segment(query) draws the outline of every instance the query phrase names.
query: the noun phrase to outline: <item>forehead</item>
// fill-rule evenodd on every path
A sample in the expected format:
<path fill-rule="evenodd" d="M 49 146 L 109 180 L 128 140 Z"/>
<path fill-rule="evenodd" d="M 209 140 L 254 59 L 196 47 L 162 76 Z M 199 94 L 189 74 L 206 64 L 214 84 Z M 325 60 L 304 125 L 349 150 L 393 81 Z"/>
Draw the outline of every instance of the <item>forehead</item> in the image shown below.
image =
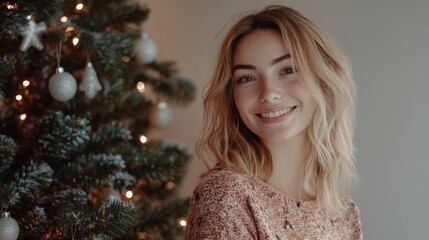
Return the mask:
<path fill-rule="evenodd" d="M 234 50 L 232 58 L 233 62 L 233 65 L 242 64 L 257 64 L 270 63 L 272 60 L 289 53 L 289 51 L 282 38 L 281 34 L 277 31 L 273 29 L 260 29 L 246 35 L 241 38 L 238 42 Z"/>

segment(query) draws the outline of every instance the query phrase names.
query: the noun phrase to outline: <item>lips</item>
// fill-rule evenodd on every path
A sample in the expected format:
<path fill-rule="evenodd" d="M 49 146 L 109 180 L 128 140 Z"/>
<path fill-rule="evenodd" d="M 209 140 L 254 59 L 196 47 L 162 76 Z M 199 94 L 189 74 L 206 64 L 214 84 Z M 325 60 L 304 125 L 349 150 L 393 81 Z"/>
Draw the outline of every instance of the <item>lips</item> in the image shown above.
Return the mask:
<path fill-rule="evenodd" d="M 296 108 L 296 106 L 292 106 L 294 107 L 291 107 L 279 110 L 269 112 L 265 112 L 257 114 L 259 116 L 263 118 L 266 118 L 271 119 L 280 117 L 292 111 Z"/>

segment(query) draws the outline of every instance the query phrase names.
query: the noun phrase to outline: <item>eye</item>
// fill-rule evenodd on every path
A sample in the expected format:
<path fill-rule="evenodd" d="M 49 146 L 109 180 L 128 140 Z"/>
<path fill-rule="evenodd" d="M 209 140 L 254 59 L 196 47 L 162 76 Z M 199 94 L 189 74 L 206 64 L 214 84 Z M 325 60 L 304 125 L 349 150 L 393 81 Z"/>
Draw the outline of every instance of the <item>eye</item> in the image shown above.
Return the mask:
<path fill-rule="evenodd" d="M 251 76 L 244 76 L 237 79 L 239 80 L 235 81 L 239 84 L 245 84 L 249 82 L 254 80 L 255 79 Z"/>
<path fill-rule="evenodd" d="M 294 69 L 291 67 L 285 67 L 287 68 L 283 68 L 280 73 L 280 75 L 281 75 L 285 76 L 290 77 L 294 75 Z"/>

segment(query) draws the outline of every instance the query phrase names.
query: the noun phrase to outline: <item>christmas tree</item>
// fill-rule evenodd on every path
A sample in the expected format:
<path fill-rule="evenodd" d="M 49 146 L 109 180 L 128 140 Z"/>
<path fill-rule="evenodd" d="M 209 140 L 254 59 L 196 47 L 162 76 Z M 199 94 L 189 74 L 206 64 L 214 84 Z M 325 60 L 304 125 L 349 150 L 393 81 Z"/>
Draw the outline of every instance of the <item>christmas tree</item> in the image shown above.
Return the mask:
<path fill-rule="evenodd" d="M 190 155 L 181 145 L 169 142 L 152 140 L 147 136 L 151 129 L 163 127 L 171 121 L 170 104 L 183 106 L 193 100 L 195 88 L 192 82 L 179 76 L 173 62 L 158 62 L 156 44 L 141 27 L 150 14 L 147 6 L 120 0 L 42 0 L 36 1 L 10 0 L 1 2 L 0 9 L 0 214 L 0 239 L 173 239 L 182 236 L 188 200 L 175 197 L 175 186 L 180 183 L 185 167 Z"/>

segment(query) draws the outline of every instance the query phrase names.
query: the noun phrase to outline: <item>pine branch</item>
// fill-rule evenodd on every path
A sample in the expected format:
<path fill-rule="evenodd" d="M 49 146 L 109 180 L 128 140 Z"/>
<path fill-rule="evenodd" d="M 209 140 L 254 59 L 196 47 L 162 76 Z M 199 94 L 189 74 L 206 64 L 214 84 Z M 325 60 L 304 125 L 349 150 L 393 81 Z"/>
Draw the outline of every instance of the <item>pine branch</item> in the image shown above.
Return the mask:
<path fill-rule="evenodd" d="M 91 139 L 91 144 L 105 145 L 106 144 L 116 144 L 121 141 L 127 141 L 132 139 L 132 136 L 128 128 L 128 126 L 123 123 L 120 123 L 113 121 L 105 125 L 100 126 L 97 131 L 92 134 Z"/>
<path fill-rule="evenodd" d="M 99 76 L 105 76 L 111 79 L 120 79 L 126 73 L 124 72 L 128 67 L 127 63 L 121 59 L 125 56 L 132 57 L 134 49 L 134 44 L 133 40 L 125 36 L 117 36 L 110 33 L 100 32 L 93 32 L 80 27 L 78 30 L 81 34 L 81 39 L 82 41 L 91 53 L 91 59 L 93 60 L 95 68 L 98 69 Z"/>
<path fill-rule="evenodd" d="M 63 161 L 69 159 L 71 155 L 80 151 L 84 148 L 90 139 L 91 129 L 89 125 L 89 121 L 87 119 L 78 117 L 65 115 L 60 112 L 56 112 L 55 114 L 49 115 L 42 118 L 37 124 L 36 137 L 38 138 L 37 145 L 37 150 L 39 157 L 44 159 L 54 166 L 61 165 Z"/>
<path fill-rule="evenodd" d="M 124 203 L 120 201 L 104 201 L 101 205 L 95 206 L 92 210 L 75 213 L 69 213 L 63 216 L 64 221 L 60 224 L 61 230 L 65 235 L 69 235 L 72 232 L 76 232 L 76 239 L 95 239 L 92 237 L 105 237 L 120 238 L 128 232 L 134 224 L 136 212 L 134 207 L 132 204 Z"/>
<path fill-rule="evenodd" d="M 87 193 L 81 189 L 74 188 L 73 186 L 67 185 L 66 189 L 62 189 L 51 188 L 46 191 L 37 201 L 44 204 L 47 212 L 51 214 L 49 215 L 56 216 L 53 220 L 57 221 L 61 218 L 56 213 L 63 212 L 70 212 L 74 211 L 79 210 L 87 206 L 88 198 Z M 48 194 L 53 193 L 54 194 Z"/>
<path fill-rule="evenodd" d="M 119 171 L 115 174 L 113 182 L 113 186 L 118 189 L 132 189 L 136 184 L 136 178 L 132 175 L 124 171 Z"/>
<path fill-rule="evenodd" d="M 6 176 L 6 172 L 12 164 L 13 161 L 17 152 L 18 148 L 16 144 L 13 139 L 5 135 L 0 134 L 0 179 L 1 181 L 3 176 Z"/>
<path fill-rule="evenodd" d="M 125 168 L 125 163 L 121 155 L 94 154 L 90 154 L 85 156 L 80 156 L 75 160 L 64 165 L 64 167 L 58 170 L 58 174 L 57 176 L 62 182 L 67 183 L 72 183 L 79 186 L 83 189 L 87 190 L 93 187 L 107 186 L 111 182 L 115 180 L 116 172 L 119 171 L 123 171 Z"/>
<path fill-rule="evenodd" d="M 152 85 L 156 92 L 163 98 L 171 101 L 183 106 L 191 102 L 195 97 L 196 87 L 193 82 L 192 82 L 187 79 L 172 75 L 176 70 L 174 69 L 173 65 L 169 63 L 162 64 L 154 62 L 149 67 L 153 69 L 159 74 L 147 72 L 140 72 L 136 73 L 134 77 L 135 81 L 140 79 L 149 84 Z"/>
<path fill-rule="evenodd" d="M 16 186 L 13 184 L 4 184 L 0 182 L 0 212 L 7 211 L 8 207 L 17 203 L 19 199 L 19 195 L 16 190 Z"/>
<path fill-rule="evenodd" d="M 40 236 L 45 232 L 48 222 L 48 220 L 45 212 L 43 208 L 39 207 L 35 207 L 35 208 L 29 211 L 24 215 L 17 219 L 19 223 L 21 231 L 20 232 L 21 239 L 40 239 Z"/>
<path fill-rule="evenodd" d="M 75 22 L 77 25 L 86 27 L 90 30 L 99 32 L 103 31 L 108 27 L 118 31 L 123 32 L 128 30 L 125 26 L 130 23 L 133 24 L 138 25 L 147 19 L 149 13 L 149 9 L 143 7 L 137 3 L 132 3 L 132 4 L 120 1 L 113 1 L 109 3 L 103 2 L 105 4 L 96 5 L 94 9 L 93 7 L 91 12 L 81 14 L 79 18 Z"/>
<path fill-rule="evenodd" d="M 49 185 L 52 180 L 53 170 L 45 163 L 39 163 L 31 161 L 23 166 L 15 175 L 14 181 L 13 181 L 16 186 L 18 192 L 22 198 L 27 199 L 33 199 L 37 198 L 37 193 L 43 188 Z"/>
<path fill-rule="evenodd" d="M 189 199 L 182 200 L 176 199 L 172 199 L 171 201 L 165 202 L 159 206 L 152 208 L 147 204 L 142 208 L 143 215 L 138 216 L 138 225 L 135 227 L 141 231 L 151 233 L 151 235 L 161 235 L 163 239 L 173 239 L 174 236 L 181 235 L 183 234 L 183 230 L 178 224 L 178 220 L 186 216 L 189 204 Z"/>
<path fill-rule="evenodd" d="M 127 164 L 129 172 L 139 179 L 140 186 L 146 194 L 152 197 L 164 197 L 171 192 L 165 189 L 165 184 L 170 181 L 179 183 L 185 173 L 186 164 L 189 160 L 191 156 L 178 145 L 157 144 L 159 145 L 148 146 L 144 148 L 134 156 L 134 159 L 127 159 L 128 164 Z"/>
<path fill-rule="evenodd" d="M 194 100 L 195 96 L 196 88 L 194 84 L 187 79 L 182 78 L 178 77 L 175 77 L 162 81 L 151 82 L 159 92 L 165 99 L 169 99 L 174 102 L 180 105 L 185 105 L 189 103 Z"/>

